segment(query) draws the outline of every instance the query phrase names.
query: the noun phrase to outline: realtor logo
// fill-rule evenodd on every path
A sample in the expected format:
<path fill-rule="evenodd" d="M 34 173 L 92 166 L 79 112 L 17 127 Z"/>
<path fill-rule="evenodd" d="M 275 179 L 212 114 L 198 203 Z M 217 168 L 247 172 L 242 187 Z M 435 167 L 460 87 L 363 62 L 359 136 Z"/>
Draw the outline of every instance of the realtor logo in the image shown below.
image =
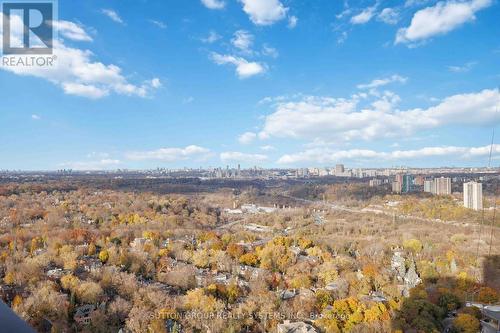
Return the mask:
<path fill-rule="evenodd" d="M 49 55 L 53 53 L 54 28 L 52 23 L 56 18 L 55 7 L 55 2 L 50 0 L 40 1 L 35 0 L 29 1 L 2 1 L 3 25 L 3 55 Z"/>

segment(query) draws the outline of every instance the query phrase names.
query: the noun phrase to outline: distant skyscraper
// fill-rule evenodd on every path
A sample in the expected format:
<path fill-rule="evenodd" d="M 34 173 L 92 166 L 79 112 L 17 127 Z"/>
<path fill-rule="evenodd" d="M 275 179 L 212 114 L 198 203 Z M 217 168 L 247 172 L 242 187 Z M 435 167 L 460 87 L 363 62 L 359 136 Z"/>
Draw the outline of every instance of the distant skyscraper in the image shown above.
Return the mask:
<path fill-rule="evenodd" d="M 434 179 L 433 192 L 434 194 L 439 195 L 451 195 L 451 178 L 439 177 L 441 178 L 438 178 Z"/>
<path fill-rule="evenodd" d="M 397 193 L 401 193 L 402 189 L 402 184 L 398 181 L 394 181 L 392 184 L 392 192 Z"/>
<path fill-rule="evenodd" d="M 434 181 L 432 180 L 425 180 L 424 183 L 424 192 L 431 193 L 433 192 L 433 187 Z"/>
<path fill-rule="evenodd" d="M 392 184 L 392 192 L 396 193 L 400 193 L 402 192 L 403 178 L 403 174 L 396 174 L 395 176 L 395 180 Z"/>
<path fill-rule="evenodd" d="M 411 175 L 404 175 L 403 177 L 402 188 L 402 192 L 405 193 L 411 192 L 412 190 L 413 181 L 414 177 Z"/>
<path fill-rule="evenodd" d="M 335 174 L 338 175 L 343 174 L 345 170 L 344 165 L 342 164 L 337 164 L 335 168 Z"/>
<path fill-rule="evenodd" d="M 483 208 L 482 195 L 482 183 L 473 182 L 469 182 L 463 184 L 464 207 L 469 208 L 475 210 L 480 210 Z"/>
<path fill-rule="evenodd" d="M 403 174 L 396 174 L 395 177 L 395 181 L 402 183 L 403 181 Z"/>
<path fill-rule="evenodd" d="M 423 186 L 424 184 L 425 178 L 422 176 L 420 175 L 415 177 L 414 184 L 418 186 Z"/>

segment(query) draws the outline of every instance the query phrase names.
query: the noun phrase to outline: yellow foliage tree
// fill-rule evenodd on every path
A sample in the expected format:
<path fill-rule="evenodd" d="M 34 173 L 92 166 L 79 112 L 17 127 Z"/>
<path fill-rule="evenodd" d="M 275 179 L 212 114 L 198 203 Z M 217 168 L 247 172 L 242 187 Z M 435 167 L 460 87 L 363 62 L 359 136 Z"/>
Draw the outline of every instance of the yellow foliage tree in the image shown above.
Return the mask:
<path fill-rule="evenodd" d="M 336 267 L 330 267 L 330 268 L 322 270 L 318 273 L 318 277 L 321 282 L 325 285 L 326 285 L 331 282 L 335 281 L 338 277 L 338 273 L 337 269 L 334 268 Z"/>
<path fill-rule="evenodd" d="M 305 250 L 313 246 L 314 245 L 312 241 L 312 240 L 305 238 L 300 238 L 298 241 L 298 246 L 303 250 Z"/>
<path fill-rule="evenodd" d="M 185 297 L 184 302 L 186 309 L 191 310 L 197 310 L 206 313 L 213 313 L 218 311 L 223 308 L 223 304 L 219 301 L 212 295 L 206 295 L 204 289 L 199 288 L 192 290 L 188 291 Z"/>
<path fill-rule="evenodd" d="M 20 295 L 16 295 L 13 300 L 12 303 L 12 308 L 15 309 L 21 305 L 23 301 L 22 297 Z"/>
<path fill-rule="evenodd" d="M 104 249 L 105 250 L 101 250 L 98 257 L 99 257 L 99 259 L 102 263 L 106 263 L 107 262 L 109 258 L 109 254 L 108 250 Z"/>
<path fill-rule="evenodd" d="M 292 279 L 290 282 L 291 287 L 297 289 L 306 288 L 310 288 L 312 283 L 311 278 L 308 276 L 304 274 L 300 274 L 300 275 Z"/>
<path fill-rule="evenodd" d="M 94 243 L 92 242 L 91 242 L 88 247 L 87 252 L 88 255 L 91 256 L 95 255 L 96 251 L 96 247 Z"/>
<path fill-rule="evenodd" d="M 242 264 L 251 266 L 255 266 L 258 264 L 258 260 L 259 260 L 256 254 L 254 253 L 247 253 L 240 256 L 239 261 Z"/>
<path fill-rule="evenodd" d="M 3 279 L 5 284 L 9 285 L 13 285 L 15 281 L 15 276 L 13 272 L 8 272 Z"/>
<path fill-rule="evenodd" d="M 192 257 L 192 261 L 194 265 L 200 268 L 205 268 L 209 267 L 210 261 L 210 259 L 208 251 L 204 250 L 199 250 L 194 252 Z"/>
<path fill-rule="evenodd" d="M 78 286 L 80 282 L 80 280 L 75 276 L 71 274 L 70 274 L 63 276 L 61 279 L 61 284 L 62 288 L 67 289 L 65 290 L 75 291 Z"/>
<path fill-rule="evenodd" d="M 419 253 L 422 251 L 423 247 L 423 245 L 420 240 L 416 239 L 410 239 L 403 241 L 403 247 L 407 250 L 411 251 L 414 253 Z"/>
<path fill-rule="evenodd" d="M 479 320 L 475 317 L 469 314 L 468 314 L 463 313 L 458 315 L 455 319 L 453 323 L 454 327 L 459 331 L 457 332 L 466 333 L 474 333 L 478 332 L 480 328 L 480 324 Z"/>

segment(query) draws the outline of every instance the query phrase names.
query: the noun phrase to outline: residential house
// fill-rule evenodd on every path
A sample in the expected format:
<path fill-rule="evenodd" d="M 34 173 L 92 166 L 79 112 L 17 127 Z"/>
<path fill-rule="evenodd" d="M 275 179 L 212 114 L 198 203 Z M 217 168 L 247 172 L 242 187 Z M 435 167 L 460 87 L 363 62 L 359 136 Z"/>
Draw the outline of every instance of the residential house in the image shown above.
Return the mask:
<path fill-rule="evenodd" d="M 104 309 L 105 305 L 105 303 L 100 304 L 102 305 L 97 306 L 93 304 L 87 304 L 77 307 L 73 318 L 76 323 L 80 325 L 87 325 L 91 323 L 92 319 L 92 314 L 99 309 Z"/>
<path fill-rule="evenodd" d="M 304 322 L 291 322 L 287 320 L 282 324 L 279 324 L 277 328 L 277 333 L 314 333 L 318 332 L 313 326 Z"/>

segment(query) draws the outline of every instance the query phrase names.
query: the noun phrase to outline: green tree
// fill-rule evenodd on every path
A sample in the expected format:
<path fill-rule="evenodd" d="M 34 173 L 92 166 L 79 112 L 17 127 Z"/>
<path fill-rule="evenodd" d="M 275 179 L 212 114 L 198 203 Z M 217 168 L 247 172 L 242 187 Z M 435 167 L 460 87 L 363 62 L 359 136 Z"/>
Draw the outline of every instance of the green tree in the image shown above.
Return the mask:
<path fill-rule="evenodd" d="M 461 307 L 461 302 L 459 298 L 455 295 L 451 293 L 445 293 L 439 297 L 438 304 L 441 308 L 446 311 L 450 311 L 455 310 Z"/>

